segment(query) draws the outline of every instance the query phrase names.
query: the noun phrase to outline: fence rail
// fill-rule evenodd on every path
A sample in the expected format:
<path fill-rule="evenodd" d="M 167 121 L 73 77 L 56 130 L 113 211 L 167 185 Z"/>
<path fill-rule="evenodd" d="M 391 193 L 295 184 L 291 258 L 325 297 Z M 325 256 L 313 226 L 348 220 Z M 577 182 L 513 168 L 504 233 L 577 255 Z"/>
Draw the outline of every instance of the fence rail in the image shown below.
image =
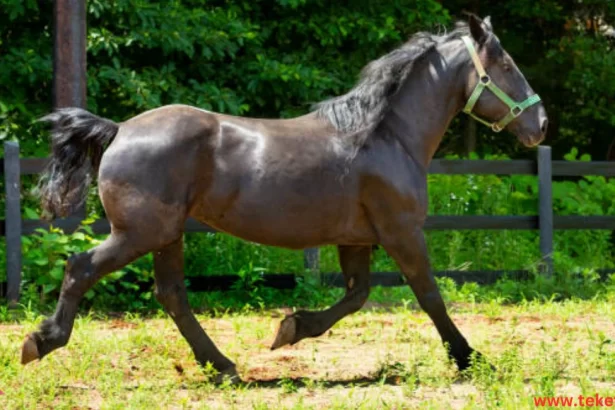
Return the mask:
<path fill-rule="evenodd" d="M 538 175 L 538 160 L 476 160 L 454 159 L 435 159 L 431 162 L 428 172 L 432 174 L 461 175 L 469 174 L 480 175 Z M 558 176 L 577 177 L 591 175 L 610 177 L 615 177 L 615 165 L 608 161 L 576 162 L 561 160 L 555 160 L 551 162 L 552 176 Z M 48 162 L 48 158 L 20 158 L 21 175 L 35 175 L 41 173 Z M 4 159 L 0 157 L 0 169 L 3 165 Z M 551 148 L 545 146 L 541 148 Z"/>
<path fill-rule="evenodd" d="M 424 229 L 428 231 L 437 230 L 540 230 L 540 216 L 493 216 L 489 215 L 453 216 L 434 215 L 427 218 Z M 553 215 L 553 230 L 578 230 L 582 229 L 597 230 L 615 230 L 615 216 L 561 216 Z M 21 235 L 32 235 L 38 228 L 47 229 L 51 226 L 61 229 L 67 233 L 72 233 L 78 228 L 83 218 L 79 217 L 70 217 L 55 220 L 51 223 L 39 220 L 25 219 L 21 221 Z M 189 217 L 185 224 L 185 233 L 216 233 L 216 230 Z M 90 226 L 95 234 L 110 234 L 110 223 L 105 219 L 94 221 Z M 0 220 L 0 236 L 5 236 L 9 229 L 5 221 Z"/>
<path fill-rule="evenodd" d="M 538 214 L 531 216 L 497 216 L 489 215 L 455 216 L 436 215 L 428 217 L 425 226 L 425 230 L 539 230 L 543 272 L 549 275 L 552 271 L 553 230 L 596 229 L 615 230 L 615 216 L 565 216 L 553 215 L 552 196 L 552 177 L 557 176 L 578 177 L 588 175 L 615 177 L 615 167 L 612 162 L 585 162 L 551 161 L 551 148 L 547 146 L 540 146 L 537 151 L 537 160 L 434 160 L 430 165 L 429 174 L 463 175 L 467 174 L 482 175 L 488 174 L 499 175 L 538 175 L 539 199 Z M 36 175 L 43 171 L 49 159 L 43 158 L 19 158 L 19 145 L 14 142 L 5 142 L 4 147 L 5 157 L 0 160 L 0 169 L 3 170 L 6 194 L 6 220 L 0 220 L 0 236 L 6 236 L 7 266 L 7 278 L 6 295 L 9 302 L 16 302 L 19 297 L 19 287 L 21 280 L 21 236 L 33 234 L 37 228 L 47 229 L 51 224 L 41 220 L 21 219 L 20 190 L 20 175 Z M 319 254 L 316 248 L 304 249 L 304 260 L 306 269 L 318 275 L 319 269 Z M 51 225 L 72 233 L 80 224 L 81 217 L 75 216 L 54 220 Z M 201 232 L 216 232 L 216 230 L 193 219 L 187 219 L 185 227 L 186 233 Z M 94 222 L 91 226 L 95 234 L 105 234 L 111 231 L 107 220 L 102 219 Z M 381 273 L 373 276 L 374 280 L 382 276 L 382 284 L 389 285 L 397 282 L 396 273 Z M 460 277 L 475 276 L 480 272 L 459 272 Z M 452 276 L 449 272 L 438 276 Z M 324 282 L 333 283 L 327 280 L 323 278 Z"/>

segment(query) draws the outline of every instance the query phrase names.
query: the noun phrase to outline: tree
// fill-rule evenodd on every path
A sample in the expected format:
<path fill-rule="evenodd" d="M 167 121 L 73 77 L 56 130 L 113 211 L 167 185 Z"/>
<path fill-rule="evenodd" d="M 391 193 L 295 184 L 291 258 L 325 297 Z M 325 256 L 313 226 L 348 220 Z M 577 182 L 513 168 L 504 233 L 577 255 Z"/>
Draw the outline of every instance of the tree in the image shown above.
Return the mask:
<path fill-rule="evenodd" d="M 407 39 L 413 33 L 421 30 L 442 31 L 457 19 L 465 19 L 464 10 L 491 16 L 497 34 L 546 105 L 550 120 L 547 143 L 554 147 L 554 158 L 560 158 L 574 146 L 602 160 L 611 141 L 615 124 L 615 56 L 610 26 L 615 18 L 615 3 L 607 0 L 586 0 L 582 2 L 540 1 L 452 0 L 445 2 L 400 0 L 385 2 L 358 0 L 347 2 L 316 0 L 210 0 L 177 0 L 162 2 L 151 0 L 88 0 L 88 109 L 119 121 L 160 105 L 179 102 L 237 115 L 278 118 L 303 114 L 310 109 L 311 104 L 346 91 L 354 84 L 362 67 Z M 20 140 L 25 155 L 45 156 L 48 151 L 47 137 L 31 121 L 50 110 L 52 61 L 51 2 L 0 0 L 4 14 L 0 15 L 0 139 L 12 138 Z M 480 153 L 503 153 L 516 157 L 534 155 L 506 133 L 496 134 L 479 125 L 477 129 L 476 150 Z M 465 152 L 463 133 L 468 116 L 460 115 L 452 124 L 438 155 Z"/>

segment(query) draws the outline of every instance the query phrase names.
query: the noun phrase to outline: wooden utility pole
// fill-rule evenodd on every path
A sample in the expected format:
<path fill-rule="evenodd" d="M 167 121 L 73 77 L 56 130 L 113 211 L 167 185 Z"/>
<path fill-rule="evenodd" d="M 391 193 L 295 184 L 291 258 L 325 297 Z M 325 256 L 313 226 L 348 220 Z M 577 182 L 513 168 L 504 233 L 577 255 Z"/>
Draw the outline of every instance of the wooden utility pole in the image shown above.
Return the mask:
<path fill-rule="evenodd" d="M 53 108 L 74 107 L 86 108 L 86 45 L 87 41 L 86 24 L 86 0 L 54 0 L 54 19 L 53 76 Z"/>
<path fill-rule="evenodd" d="M 87 33 L 86 18 L 86 0 L 54 0 L 54 28 L 53 67 L 53 108 L 76 107 L 87 108 L 87 83 L 86 60 Z M 86 217 L 85 205 L 75 212 L 76 216 Z"/>

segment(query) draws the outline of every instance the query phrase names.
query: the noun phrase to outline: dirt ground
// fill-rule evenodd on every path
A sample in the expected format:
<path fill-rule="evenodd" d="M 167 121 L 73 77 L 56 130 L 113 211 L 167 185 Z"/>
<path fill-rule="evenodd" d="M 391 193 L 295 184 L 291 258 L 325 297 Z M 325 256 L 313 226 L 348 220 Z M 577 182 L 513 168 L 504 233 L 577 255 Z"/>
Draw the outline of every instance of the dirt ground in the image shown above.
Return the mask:
<path fill-rule="evenodd" d="M 81 408 L 272 408 L 533 408 L 531 400 L 536 396 L 594 394 L 615 395 L 615 312 L 608 307 L 564 307 L 525 309 L 488 307 L 456 309 L 452 317 L 472 346 L 482 352 L 497 369 L 494 373 L 477 367 L 470 374 L 460 375 L 453 364 L 449 362 L 434 326 L 424 313 L 412 310 L 384 311 L 367 309 L 342 321 L 324 335 L 273 351 L 269 349 L 281 317 L 279 311 L 214 318 L 199 316 L 199 320 L 222 351 L 234 360 L 245 384 L 236 387 L 215 386 L 207 382 L 206 372 L 197 365 L 186 343 L 169 319 L 116 319 L 105 321 L 79 319 L 69 345 L 24 368 L 18 363 L 19 347 L 23 338 L 38 322 L 0 326 L 0 365 L 6 365 L 0 379 L 0 408 Z"/>

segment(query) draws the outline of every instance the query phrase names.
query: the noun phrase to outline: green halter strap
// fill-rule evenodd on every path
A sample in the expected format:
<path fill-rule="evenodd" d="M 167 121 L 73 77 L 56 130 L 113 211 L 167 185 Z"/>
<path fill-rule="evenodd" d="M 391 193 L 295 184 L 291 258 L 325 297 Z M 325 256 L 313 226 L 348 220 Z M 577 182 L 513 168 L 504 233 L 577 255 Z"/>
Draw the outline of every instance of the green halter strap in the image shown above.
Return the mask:
<path fill-rule="evenodd" d="M 492 82 L 490 77 L 485 71 L 471 39 L 467 36 L 463 36 L 462 38 L 468 50 L 479 76 L 479 79 L 463 110 L 465 112 L 483 124 L 489 127 L 495 132 L 499 132 L 503 129 L 526 109 L 541 100 L 537 94 L 532 95 L 522 102 L 518 103 L 513 100 L 503 91 Z M 509 113 L 499 121 L 491 123 L 483 119 L 472 113 L 474 107 L 480 96 L 486 87 L 501 100 L 505 104 L 510 108 Z"/>

